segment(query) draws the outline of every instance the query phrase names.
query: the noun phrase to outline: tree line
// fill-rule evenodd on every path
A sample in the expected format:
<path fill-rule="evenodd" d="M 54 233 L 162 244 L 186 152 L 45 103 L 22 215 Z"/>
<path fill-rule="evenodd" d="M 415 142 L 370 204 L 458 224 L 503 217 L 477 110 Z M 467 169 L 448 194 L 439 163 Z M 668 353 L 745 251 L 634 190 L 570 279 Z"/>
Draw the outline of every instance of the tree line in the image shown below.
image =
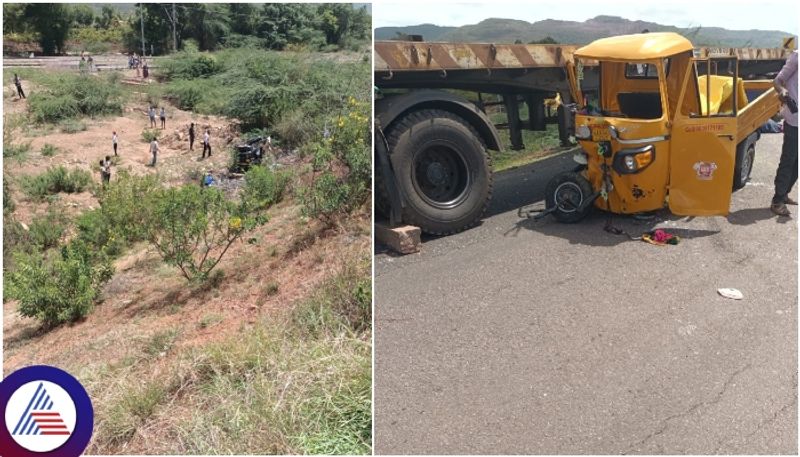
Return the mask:
<path fill-rule="evenodd" d="M 5 3 L 3 7 L 4 34 L 17 34 L 35 37 L 45 55 L 65 54 L 67 41 L 77 29 L 122 30 L 120 45 L 129 52 L 142 52 L 142 28 L 144 33 L 144 46 L 147 54 L 163 54 L 182 49 L 188 40 L 195 42 L 200 50 L 213 50 L 223 47 L 250 46 L 276 50 L 282 50 L 295 45 L 309 49 L 343 48 L 355 46 L 369 39 L 371 34 L 371 17 L 365 6 L 343 3 L 303 4 L 255 4 L 241 3 L 219 4 L 178 3 L 174 4 L 137 4 L 129 11 L 123 13 L 113 6 L 105 5 L 99 11 L 86 4 Z"/>

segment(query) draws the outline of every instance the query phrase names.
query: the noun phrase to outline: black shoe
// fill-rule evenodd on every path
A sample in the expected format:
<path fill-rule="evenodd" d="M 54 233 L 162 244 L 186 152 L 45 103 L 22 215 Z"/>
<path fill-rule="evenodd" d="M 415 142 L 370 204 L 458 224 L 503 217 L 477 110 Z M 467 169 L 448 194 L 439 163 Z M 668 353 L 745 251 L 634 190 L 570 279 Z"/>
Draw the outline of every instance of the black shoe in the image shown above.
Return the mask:
<path fill-rule="evenodd" d="M 791 216 L 791 212 L 787 208 L 785 203 L 773 203 L 770 208 L 771 212 L 779 216 L 786 217 L 787 217 Z"/>

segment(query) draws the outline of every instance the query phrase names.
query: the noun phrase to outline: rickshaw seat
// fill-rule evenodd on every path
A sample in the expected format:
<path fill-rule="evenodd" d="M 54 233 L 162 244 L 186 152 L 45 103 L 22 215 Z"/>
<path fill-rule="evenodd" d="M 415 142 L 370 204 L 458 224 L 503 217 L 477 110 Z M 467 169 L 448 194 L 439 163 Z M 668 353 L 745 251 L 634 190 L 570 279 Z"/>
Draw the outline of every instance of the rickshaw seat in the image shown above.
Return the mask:
<path fill-rule="evenodd" d="M 709 104 L 710 114 L 728 113 L 732 112 L 733 96 L 733 77 L 729 76 L 711 75 L 709 87 Z M 701 115 L 708 115 L 707 110 L 706 90 L 708 75 L 703 75 L 698 77 L 698 86 L 700 94 Z M 748 104 L 748 98 L 744 86 L 743 80 L 738 77 L 737 84 L 737 106 L 740 110 Z"/>
<path fill-rule="evenodd" d="M 660 93 L 656 92 L 619 92 L 617 95 L 617 101 L 621 112 L 628 117 L 632 118 L 647 119 L 657 119 L 662 117 L 662 110 Z"/>

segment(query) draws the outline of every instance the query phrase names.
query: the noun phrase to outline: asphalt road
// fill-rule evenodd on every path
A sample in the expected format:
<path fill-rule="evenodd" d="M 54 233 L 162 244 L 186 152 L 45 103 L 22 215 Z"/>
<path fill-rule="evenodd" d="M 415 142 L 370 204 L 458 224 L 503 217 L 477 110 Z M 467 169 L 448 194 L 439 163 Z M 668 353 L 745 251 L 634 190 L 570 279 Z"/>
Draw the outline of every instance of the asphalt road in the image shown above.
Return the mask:
<path fill-rule="evenodd" d="M 658 226 L 684 237 L 679 245 L 660 247 L 603 232 L 605 216 L 597 212 L 578 225 L 562 225 L 549 218 L 540 222 L 520 221 L 514 208 L 541 200 L 544 184 L 552 175 L 573 165 L 568 154 L 497 175 L 493 204 L 482 224 L 461 234 L 425 240 L 421 253 L 398 258 L 377 246 L 375 290 L 375 452 L 382 454 L 522 453 L 541 454 L 708 454 L 797 454 L 797 217 L 778 219 L 768 209 L 783 136 L 766 134 L 759 142 L 751 183 L 733 195 L 729 217 L 679 218 L 663 211 L 655 221 L 645 222 L 617 216 L 615 225 L 637 234 Z M 717 295 L 720 287 L 738 288 L 745 296 L 740 302 Z"/>

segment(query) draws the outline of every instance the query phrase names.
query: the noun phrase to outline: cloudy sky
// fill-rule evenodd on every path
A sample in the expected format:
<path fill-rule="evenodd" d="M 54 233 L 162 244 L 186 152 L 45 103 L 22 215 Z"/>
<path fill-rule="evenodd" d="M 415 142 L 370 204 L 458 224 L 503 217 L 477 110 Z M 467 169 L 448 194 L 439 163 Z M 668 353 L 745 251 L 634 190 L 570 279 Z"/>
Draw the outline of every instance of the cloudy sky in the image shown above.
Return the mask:
<path fill-rule="evenodd" d="M 601 1 L 575 0 L 541 0 L 524 2 L 500 0 L 477 3 L 473 2 L 427 1 L 410 0 L 403 2 L 380 1 L 373 4 L 373 21 L 375 27 L 413 25 L 427 23 L 445 26 L 458 26 L 477 23 L 489 17 L 516 19 L 531 22 L 546 19 L 582 21 L 600 15 L 621 16 L 631 20 L 642 20 L 683 27 L 702 25 L 706 27 L 716 26 L 734 30 L 777 30 L 798 34 L 798 4 L 791 0 L 776 1 L 772 0 L 684 0 L 657 1 L 637 0 L 605 0 Z"/>

